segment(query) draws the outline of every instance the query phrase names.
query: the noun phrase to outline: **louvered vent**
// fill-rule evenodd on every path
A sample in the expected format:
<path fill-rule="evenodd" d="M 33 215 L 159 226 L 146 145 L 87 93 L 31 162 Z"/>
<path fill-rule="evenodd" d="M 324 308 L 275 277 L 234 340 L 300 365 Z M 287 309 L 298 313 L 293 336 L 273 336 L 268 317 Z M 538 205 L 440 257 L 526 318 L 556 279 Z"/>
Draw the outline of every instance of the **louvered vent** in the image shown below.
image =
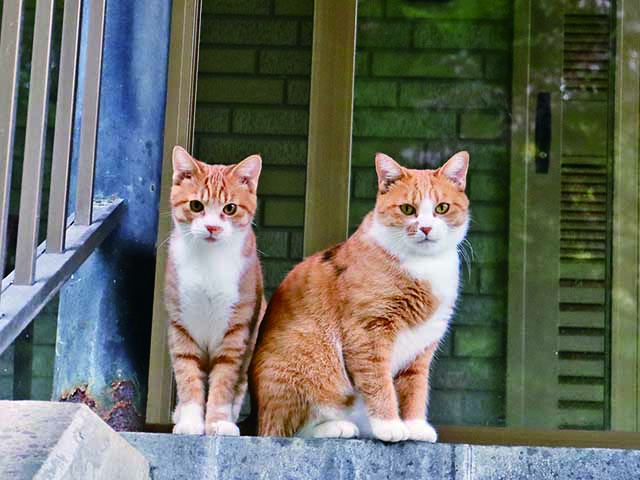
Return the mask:
<path fill-rule="evenodd" d="M 606 130 L 610 124 L 607 118 L 610 95 L 610 61 L 609 16 L 569 14 L 564 16 L 563 101 L 563 112 L 575 112 L 565 117 L 563 127 L 565 133 L 561 171 L 560 249 L 560 272 L 558 324 L 558 415 L 557 424 L 559 428 L 592 429 L 605 429 L 607 361 L 608 350 L 606 328 L 608 320 L 607 309 L 607 278 L 610 235 L 608 224 L 610 213 L 609 191 L 611 183 L 606 144 L 592 138 L 602 133 L 602 142 L 609 138 L 593 126 L 600 125 Z M 592 144 L 599 149 L 584 148 Z"/>
<path fill-rule="evenodd" d="M 597 95 L 607 98 L 609 86 L 609 63 L 610 59 L 609 26 L 609 18 L 605 15 L 565 15 L 565 21 L 563 75 L 563 90 L 565 98 L 583 94 Z"/>

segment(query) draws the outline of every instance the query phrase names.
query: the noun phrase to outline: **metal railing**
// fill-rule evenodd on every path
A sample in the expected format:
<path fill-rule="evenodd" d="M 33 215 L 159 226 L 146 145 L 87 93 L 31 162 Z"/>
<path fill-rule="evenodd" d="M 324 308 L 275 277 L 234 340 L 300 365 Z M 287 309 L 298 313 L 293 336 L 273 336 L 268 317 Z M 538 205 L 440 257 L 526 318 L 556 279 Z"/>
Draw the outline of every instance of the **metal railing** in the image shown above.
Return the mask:
<path fill-rule="evenodd" d="M 0 292 L 0 354 L 13 341 L 57 292 L 63 284 L 116 226 L 121 213 L 121 200 L 94 203 L 94 180 L 105 13 L 105 0 L 91 0 L 89 11 L 85 69 L 82 75 L 82 117 L 76 177 L 75 213 L 69 217 L 67 208 L 70 187 L 73 132 L 79 74 L 80 27 L 82 0 L 66 0 L 64 4 L 57 97 L 47 224 L 46 242 L 38 247 L 38 238 L 43 190 L 43 168 L 46 144 L 53 23 L 55 8 L 55 0 L 38 0 L 36 6 L 21 187 L 15 270 L 3 280 Z M 7 233 L 18 94 L 18 86 L 24 9 L 23 0 L 4 2 L 0 38 L 0 272 L 4 272 L 7 250 Z"/>

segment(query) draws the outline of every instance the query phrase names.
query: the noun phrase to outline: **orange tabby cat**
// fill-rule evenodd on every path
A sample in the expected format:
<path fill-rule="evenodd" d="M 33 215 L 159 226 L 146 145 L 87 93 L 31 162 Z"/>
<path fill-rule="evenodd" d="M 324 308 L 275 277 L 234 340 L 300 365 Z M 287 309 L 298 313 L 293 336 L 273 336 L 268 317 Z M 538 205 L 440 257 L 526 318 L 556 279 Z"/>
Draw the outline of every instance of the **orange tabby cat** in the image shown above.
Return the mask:
<path fill-rule="evenodd" d="M 272 297 L 261 328 L 249 374 L 260 435 L 334 437 L 372 436 L 385 441 L 417 440 L 435 442 L 437 435 L 426 419 L 429 367 L 437 347 L 447 330 L 457 296 L 459 276 L 458 246 L 466 235 L 469 219 L 467 198 L 464 192 L 469 155 L 460 151 L 438 170 L 412 170 L 404 168 L 383 153 L 375 156 L 379 187 L 375 208 L 347 241 L 307 258 L 290 272 Z"/>
<path fill-rule="evenodd" d="M 165 299 L 169 317 L 169 346 L 177 387 L 178 404 L 174 414 L 174 433 L 222 435 L 240 435 L 236 423 L 247 385 L 246 374 L 259 324 L 265 308 L 261 269 L 256 251 L 256 239 L 251 227 L 256 208 L 256 190 L 261 167 L 261 158 L 256 154 L 235 165 L 208 165 L 193 159 L 182 147 L 175 147 L 173 153 L 173 180 L 171 199 L 174 228 L 170 239 L 165 288 Z"/>

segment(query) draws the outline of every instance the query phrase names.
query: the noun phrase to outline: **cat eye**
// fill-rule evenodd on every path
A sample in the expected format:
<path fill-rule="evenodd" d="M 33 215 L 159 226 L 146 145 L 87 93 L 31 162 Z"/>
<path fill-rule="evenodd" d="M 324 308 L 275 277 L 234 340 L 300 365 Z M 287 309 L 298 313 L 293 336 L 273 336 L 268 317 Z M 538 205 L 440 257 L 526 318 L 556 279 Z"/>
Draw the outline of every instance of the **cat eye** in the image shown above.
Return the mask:
<path fill-rule="evenodd" d="M 399 207 L 402 213 L 406 215 L 412 215 L 416 213 L 416 208 L 409 204 L 403 204 L 399 206 Z"/>
<path fill-rule="evenodd" d="M 197 213 L 201 212 L 204 210 L 204 206 L 201 201 L 196 200 L 192 200 L 189 204 L 190 208 L 192 212 Z"/>
<path fill-rule="evenodd" d="M 223 208 L 223 212 L 227 215 L 230 216 L 235 214 L 237 210 L 237 205 L 233 203 L 228 203 L 230 204 L 226 204 Z"/>
<path fill-rule="evenodd" d="M 440 204 L 436 205 L 435 210 L 436 213 L 441 215 L 447 213 L 450 207 L 451 206 L 447 203 L 438 203 Z"/>

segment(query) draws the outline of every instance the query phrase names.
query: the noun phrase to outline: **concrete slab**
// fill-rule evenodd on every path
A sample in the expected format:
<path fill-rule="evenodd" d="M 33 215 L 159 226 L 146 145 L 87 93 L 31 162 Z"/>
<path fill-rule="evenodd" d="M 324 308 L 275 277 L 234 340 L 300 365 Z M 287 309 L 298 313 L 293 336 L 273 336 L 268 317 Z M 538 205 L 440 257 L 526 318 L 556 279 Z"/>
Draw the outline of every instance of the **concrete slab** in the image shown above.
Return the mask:
<path fill-rule="evenodd" d="M 154 480 L 193 478 L 208 480 L 342 479 L 346 480 L 383 479 L 401 479 L 496 480 L 505 479 L 628 480 L 640 478 L 640 451 L 630 450 L 457 445 L 407 442 L 398 444 L 386 444 L 376 441 L 358 440 L 283 439 L 247 437 L 236 438 L 134 433 L 125 433 L 124 437 L 149 459 Z"/>
<path fill-rule="evenodd" d="M 27 401 L 0 401 L 0 479 L 22 480 L 33 479 L 100 479 L 145 480 L 150 478 L 150 466 L 146 459 L 86 406 L 81 404 Z"/>

